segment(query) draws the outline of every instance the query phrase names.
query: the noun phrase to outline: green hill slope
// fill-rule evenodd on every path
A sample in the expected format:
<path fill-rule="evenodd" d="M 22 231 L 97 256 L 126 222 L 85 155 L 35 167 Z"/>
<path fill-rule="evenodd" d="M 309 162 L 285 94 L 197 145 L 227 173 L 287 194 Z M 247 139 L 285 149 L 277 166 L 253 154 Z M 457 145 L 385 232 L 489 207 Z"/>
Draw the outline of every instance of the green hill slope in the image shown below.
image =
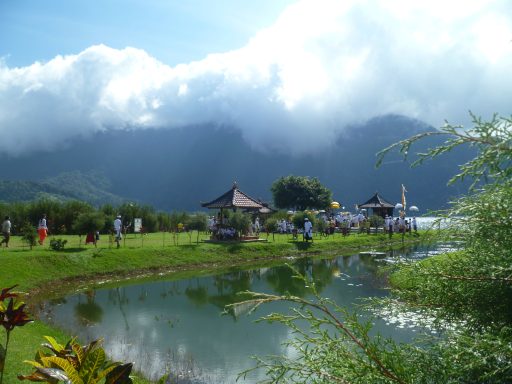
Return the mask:
<path fill-rule="evenodd" d="M 87 172 L 73 171 L 59 174 L 59 175 L 39 181 L 15 180 L 0 180 L 0 201 L 8 202 L 29 201 L 45 198 L 53 199 L 61 201 L 72 200 L 78 200 L 85 201 L 93 205 L 98 206 L 104 204 L 110 204 L 117 205 L 122 203 L 127 200 L 110 192 L 109 193 L 110 184 L 105 176 L 98 172 Z"/>

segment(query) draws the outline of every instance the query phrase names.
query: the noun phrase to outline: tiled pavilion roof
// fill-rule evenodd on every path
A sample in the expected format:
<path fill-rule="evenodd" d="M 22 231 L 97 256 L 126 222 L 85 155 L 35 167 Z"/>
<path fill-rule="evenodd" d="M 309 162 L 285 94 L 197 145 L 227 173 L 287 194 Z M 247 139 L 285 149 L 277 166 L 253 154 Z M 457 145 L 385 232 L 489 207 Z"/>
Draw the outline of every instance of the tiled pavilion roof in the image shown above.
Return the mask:
<path fill-rule="evenodd" d="M 206 203 L 202 203 L 201 206 L 207 208 L 212 209 L 231 208 L 254 209 L 260 209 L 264 206 L 259 202 L 238 189 L 237 183 L 234 183 L 233 187 L 228 191 L 221 196 L 210 202 Z"/>
<path fill-rule="evenodd" d="M 372 196 L 369 200 L 364 203 L 359 205 L 359 208 L 394 208 L 395 206 L 387 201 L 383 198 L 376 192 L 374 196 Z"/>

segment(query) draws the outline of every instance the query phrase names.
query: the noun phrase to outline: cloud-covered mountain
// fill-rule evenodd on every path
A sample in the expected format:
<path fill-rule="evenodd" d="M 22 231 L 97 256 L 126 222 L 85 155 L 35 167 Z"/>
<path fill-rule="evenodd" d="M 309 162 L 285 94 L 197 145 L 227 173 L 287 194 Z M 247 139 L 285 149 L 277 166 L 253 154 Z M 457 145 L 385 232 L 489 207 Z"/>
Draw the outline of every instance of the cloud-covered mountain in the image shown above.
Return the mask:
<path fill-rule="evenodd" d="M 411 169 L 396 156 L 389 156 L 380 169 L 375 169 L 375 153 L 394 142 L 430 128 L 421 122 L 398 116 L 375 118 L 366 124 L 351 127 L 334 139 L 323 150 L 304 155 L 294 155 L 268 151 L 256 151 L 245 141 L 238 130 L 205 126 L 188 127 L 180 130 L 155 130 L 110 131 L 72 142 L 51 152 L 39 151 L 16 157 L 4 155 L 0 157 L 0 171 L 4 179 L 41 180 L 54 177 L 64 172 L 79 171 L 89 175 L 87 181 L 112 194 L 167 210 L 200 210 L 200 201 L 209 201 L 229 189 L 234 181 L 238 182 L 241 189 L 254 197 L 271 200 L 270 186 L 277 178 L 291 174 L 318 177 L 322 183 L 333 191 L 334 198 L 351 210 L 354 204 L 365 202 L 376 190 L 393 203 L 399 201 L 402 182 L 407 187 L 409 204 L 418 205 L 423 211 L 444 206 L 450 198 L 464 191 L 464 186 L 446 187 L 447 181 L 471 154 L 464 150 L 449 154 L 438 160 L 430 162 L 419 168 Z M 54 179 L 63 188 L 67 183 L 76 191 L 75 181 L 69 178 Z M 317 134 L 311 133 L 311 143 Z M 425 149 L 425 144 L 417 149 Z"/>

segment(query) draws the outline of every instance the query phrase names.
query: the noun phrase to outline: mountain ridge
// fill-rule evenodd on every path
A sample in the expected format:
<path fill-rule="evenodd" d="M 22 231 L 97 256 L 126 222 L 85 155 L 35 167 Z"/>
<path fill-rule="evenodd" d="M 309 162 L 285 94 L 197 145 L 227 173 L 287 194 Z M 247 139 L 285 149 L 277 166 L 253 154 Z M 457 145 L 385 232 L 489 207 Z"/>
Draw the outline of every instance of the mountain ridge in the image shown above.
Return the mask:
<path fill-rule="evenodd" d="M 464 192 L 467 187 L 463 184 L 446 187 L 447 180 L 457 172 L 458 166 L 472 157 L 469 149 L 458 149 L 413 170 L 395 154 L 388 155 L 380 168 L 375 170 L 376 152 L 397 141 L 432 128 L 419 121 L 400 116 L 384 116 L 343 130 L 329 147 L 315 153 L 300 156 L 254 150 L 244 140 L 238 130 L 204 125 L 184 129 L 104 132 L 71 143 L 51 153 L 34 153 L 14 158 L 0 155 L 0 173 L 9 180 L 54 181 L 53 186 L 58 185 L 68 190 L 69 194 L 76 194 L 76 190 L 92 188 L 89 192 L 98 195 L 99 200 L 117 197 L 125 201 L 136 201 L 165 210 L 200 210 L 200 201 L 209 201 L 223 193 L 236 181 L 244 192 L 256 198 L 271 202 L 270 186 L 277 178 L 292 174 L 319 178 L 320 182 L 333 191 L 333 198 L 349 209 L 366 200 L 377 191 L 389 201 L 399 201 L 401 184 L 407 185 L 409 201 L 424 211 L 445 207 L 450 199 Z M 60 179 L 58 175 L 74 172 L 91 175 L 88 180 L 93 186 L 76 187 L 88 177 Z M 420 152 L 440 142 L 439 138 L 427 140 L 414 147 Z"/>

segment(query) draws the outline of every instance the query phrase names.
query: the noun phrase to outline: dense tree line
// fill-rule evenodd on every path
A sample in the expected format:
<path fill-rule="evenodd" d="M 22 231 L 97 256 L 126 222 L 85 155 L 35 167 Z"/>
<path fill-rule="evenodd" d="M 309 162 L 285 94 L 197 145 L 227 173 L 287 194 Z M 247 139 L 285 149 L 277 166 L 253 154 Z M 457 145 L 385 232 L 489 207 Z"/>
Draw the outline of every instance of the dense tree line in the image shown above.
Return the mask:
<path fill-rule="evenodd" d="M 133 223 L 135 218 L 141 218 L 144 232 L 168 231 L 176 228 L 178 223 L 184 224 L 187 228 L 192 229 L 204 228 L 206 224 L 206 214 L 190 214 L 186 212 L 174 212 L 170 213 L 157 211 L 151 206 L 134 203 L 125 203 L 115 206 L 111 204 L 106 204 L 96 207 L 84 200 L 63 200 L 45 196 L 32 201 L 0 202 L 0 217 L 9 216 L 13 225 L 12 234 L 23 234 L 22 228 L 27 228 L 31 225 L 35 227 L 43 214 L 47 215 L 49 233 L 54 235 L 65 234 L 82 234 L 98 230 L 103 233 L 109 232 L 117 215 L 121 215 L 123 223 L 129 233 L 133 230 Z M 299 210 L 328 208 L 332 198 L 332 193 L 315 178 L 311 178 L 304 176 L 288 176 L 279 179 L 274 182 L 271 188 L 276 206 L 280 208 L 293 208 Z M 236 216 L 232 219 L 237 221 L 234 226 L 241 231 L 251 219 Z M 87 190 L 91 184 L 85 183 L 82 189 Z M 62 183 L 66 184 L 70 176 L 66 175 Z M 72 177 L 71 184 L 75 187 L 75 183 Z M 242 226 L 240 220 L 244 222 Z"/>
<path fill-rule="evenodd" d="M 0 217 L 9 216 L 13 225 L 12 234 L 22 234 L 22 228 L 29 226 L 36 227 L 43 214 L 47 215 L 49 233 L 54 235 L 65 234 L 83 234 L 93 227 L 103 233 L 108 233 L 112 228 L 114 219 L 118 214 L 122 216 L 123 225 L 127 227 L 128 232 L 133 231 L 133 223 L 135 218 L 141 218 L 144 232 L 170 231 L 180 223 L 195 227 L 198 215 L 202 221 L 207 222 L 205 213 L 193 214 L 182 212 L 165 212 L 157 211 L 151 206 L 132 203 L 125 203 L 118 206 L 104 205 L 97 208 L 85 202 L 76 200 L 62 202 L 51 199 L 40 199 L 32 202 L 0 203 Z"/>

